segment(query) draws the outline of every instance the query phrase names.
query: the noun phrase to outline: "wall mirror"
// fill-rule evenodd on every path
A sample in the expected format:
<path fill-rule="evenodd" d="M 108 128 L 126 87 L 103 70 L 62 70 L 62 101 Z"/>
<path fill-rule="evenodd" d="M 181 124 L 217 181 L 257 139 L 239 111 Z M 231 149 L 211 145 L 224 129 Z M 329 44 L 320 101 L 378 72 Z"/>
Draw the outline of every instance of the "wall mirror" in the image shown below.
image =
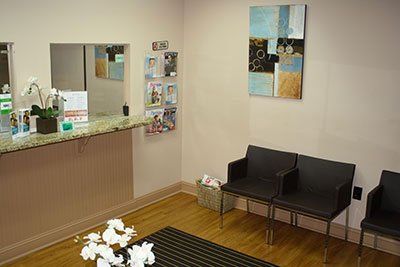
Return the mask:
<path fill-rule="evenodd" d="M 124 96 L 124 92 L 126 84 L 125 78 L 126 66 L 128 58 L 126 54 L 127 44 L 50 44 L 51 66 L 51 73 L 52 87 L 61 90 L 84 91 L 88 91 L 88 110 L 89 114 L 104 113 L 122 113 L 122 107 L 125 102 Z"/>

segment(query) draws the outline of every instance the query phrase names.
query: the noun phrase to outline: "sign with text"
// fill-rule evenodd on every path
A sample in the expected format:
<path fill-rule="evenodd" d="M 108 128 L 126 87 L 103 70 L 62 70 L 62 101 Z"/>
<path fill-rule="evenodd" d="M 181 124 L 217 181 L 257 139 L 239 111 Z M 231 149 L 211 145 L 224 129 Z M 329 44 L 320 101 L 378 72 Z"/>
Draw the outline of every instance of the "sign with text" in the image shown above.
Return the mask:
<path fill-rule="evenodd" d="M 157 41 L 152 43 L 152 47 L 153 51 L 164 50 L 168 49 L 169 46 L 168 41 Z"/>
<path fill-rule="evenodd" d="M 81 122 L 88 121 L 88 101 L 87 92 L 85 91 L 73 91 L 71 92 L 64 92 L 64 98 L 67 100 L 63 103 L 64 107 L 64 121 L 70 121 Z"/>

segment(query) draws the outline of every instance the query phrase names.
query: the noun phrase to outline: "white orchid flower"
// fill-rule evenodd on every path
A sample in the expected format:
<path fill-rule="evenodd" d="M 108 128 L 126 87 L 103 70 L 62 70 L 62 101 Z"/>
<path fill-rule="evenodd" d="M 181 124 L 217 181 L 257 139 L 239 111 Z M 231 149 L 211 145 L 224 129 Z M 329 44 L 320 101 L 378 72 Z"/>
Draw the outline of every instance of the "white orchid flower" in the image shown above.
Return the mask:
<path fill-rule="evenodd" d="M 98 246 L 97 244 L 96 251 L 95 249 L 96 254 L 100 254 L 107 250 L 109 247 L 108 245 L 103 244 L 99 244 Z"/>
<path fill-rule="evenodd" d="M 142 250 L 142 248 L 136 245 L 135 245 L 130 249 L 128 249 L 128 252 L 130 256 L 130 261 L 129 259 L 128 264 L 130 264 L 130 266 L 137 267 L 144 267 L 144 261 L 145 261 L 147 257 L 146 253 Z"/>
<path fill-rule="evenodd" d="M 32 94 L 36 93 L 36 89 L 29 87 L 26 86 L 21 93 L 22 96 L 29 95 L 34 95 Z"/>
<path fill-rule="evenodd" d="M 124 231 L 124 224 L 121 219 L 112 219 L 107 222 L 109 230 L 110 229 L 117 229 L 119 231 Z"/>
<path fill-rule="evenodd" d="M 38 81 L 38 79 L 39 78 L 35 77 L 32 76 L 28 78 L 28 83 L 32 84 L 35 83 L 35 85 Z"/>
<path fill-rule="evenodd" d="M 60 90 L 58 90 L 58 95 L 62 100 L 66 100 L 64 96 L 64 92 Z"/>
<path fill-rule="evenodd" d="M 130 260 L 128 260 L 127 264 L 128 262 L 129 266 L 134 267 L 145 267 L 144 263 L 140 261 L 136 261 L 132 259 Z"/>
<path fill-rule="evenodd" d="M 120 238 L 120 235 L 117 234 L 113 228 L 109 228 L 103 233 L 102 237 L 105 242 L 109 245 L 113 245 L 119 242 Z"/>
<path fill-rule="evenodd" d="M 51 88 L 49 91 L 49 95 L 56 96 L 58 96 L 58 90 L 55 88 Z"/>
<path fill-rule="evenodd" d="M 5 93 L 9 93 L 11 89 L 12 88 L 8 85 L 10 84 L 4 84 L 2 88 L 2 91 Z"/>
<path fill-rule="evenodd" d="M 155 262 L 155 256 L 153 252 L 151 250 L 154 245 L 155 244 L 151 243 L 144 242 L 141 248 L 144 254 L 146 254 L 146 261 L 145 259 L 144 263 L 151 265 Z"/>
<path fill-rule="evenodd" d="M 89 243 L 88 245 L 83 247 L 80 255 L 84 258 L 82 259 L 87 260 L 89 257 L 92 260 L 94 260 L 96 256 L 96 252 L 97 244 L 95 243 Z"/>
<path fill-rule="evenodd" d="M 21 93 L 21 96 L 23 96 L 27 95 L 29 88 L 28 87 L 24 87 L 24 88 Z"/>
<path fill-rule="evenodd" d="M 111 267 L 110 263 L 106 260 L 102 258 L 98 258 L 97 261 L 97 267 Z"/>
<path fill-rule="evenodd" d="M 114 261 L 112 263 L 111 262 L 112 266 L 122 267 L 126 266 L 123 263 L 124 259 L 122 255 L 119 255 L 119 257 L 115 257 Z"/>
<path fill-rule="evenodd" d="M 91 233 L 87 236 L 84 237 L 84 239 L 89 239 L 89 242 L 94 242 L 98 243 L 102 241 L 101 240 L 100 232 L 96 233 Z"/>
<path fill-rule="evenodd" d="M 125 228 L 124 232 L 128 235 L 131 236 L 137 236 L 137 234 L 134 234 L 137 232 L 134 230 L 134 226 L 131 227 L 133 228 Z"/>
<path fill-rule="evenodd" d="M 103 250 L 100 252 L 100 256 L 102 257 L 109 262 L 113 262 L 115 260 L 115 256 L 112 248 L 111 247 L 107 247 L 109 248 Z"/>
<path fill-rule="evenodd" d="M 119 241 L 120 247 L 124 247 L 127 246 L 129 240 L 131 240 L 131 236 L 130 236 L 127 234 L 123 234 L 120 239 Z"/>

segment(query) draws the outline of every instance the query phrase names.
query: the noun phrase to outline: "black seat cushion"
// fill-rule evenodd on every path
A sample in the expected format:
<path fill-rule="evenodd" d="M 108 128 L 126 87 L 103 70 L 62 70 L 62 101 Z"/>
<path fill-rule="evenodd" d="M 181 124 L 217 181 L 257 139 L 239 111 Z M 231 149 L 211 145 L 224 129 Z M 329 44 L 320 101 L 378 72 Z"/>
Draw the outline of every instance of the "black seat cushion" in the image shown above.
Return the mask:
<path fill-rule="evenodd" d="M 334 202 L 331 197 L 327 197 L 322 195 L 315 194 L 308 192 L 297 191 L 291 194 L 278 196 L 273 199 L 273 204 L 279 205 L 294 210 L 311 214 L 328 219 L 332 219 L 338 213 L 335 211 Z"/>
<path fill-rule="evenodd" d="M 372 217 L 366 218 L 361 222 L 361 228 L 370 230 L 382 233 L 393 236 L 400 237 L 400 213 L 390 211 L 380 210 L 375 213 Z"/>
<path fill-rule="evenodd" d="M 252 178 L 246 177 L 241 179 L 240 179 L 230 183 L 224 184 L 221 188 L 221 190 L 248 197 L 267 202 L 270 202 L 273 197 L 277 194 L 276 187 L 276 183 L 273 179 L 269 180 L 264 178 Z"/>

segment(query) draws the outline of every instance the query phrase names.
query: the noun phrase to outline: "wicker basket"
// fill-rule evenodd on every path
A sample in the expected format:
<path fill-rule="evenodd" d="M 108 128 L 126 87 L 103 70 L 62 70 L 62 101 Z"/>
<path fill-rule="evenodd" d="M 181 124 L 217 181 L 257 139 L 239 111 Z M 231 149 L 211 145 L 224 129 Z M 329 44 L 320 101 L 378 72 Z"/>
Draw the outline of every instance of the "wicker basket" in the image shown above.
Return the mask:
<path fill-rule="evenodd" d="M 202 184 L 201 183 L 201 179 L 197 180 L 196 181 L 197 189 L 198 203 L 200 206 L 208 208 L 215 211 L 220 211 L 220 207 L 221 191 L 216 189 L 214 189 L 207 187 Z M 234 197 L 230 195 L 226 194 L 224 194 L 223 207 L 223 213 L 224 213 L 232 209 L 234 205 Z"/>

